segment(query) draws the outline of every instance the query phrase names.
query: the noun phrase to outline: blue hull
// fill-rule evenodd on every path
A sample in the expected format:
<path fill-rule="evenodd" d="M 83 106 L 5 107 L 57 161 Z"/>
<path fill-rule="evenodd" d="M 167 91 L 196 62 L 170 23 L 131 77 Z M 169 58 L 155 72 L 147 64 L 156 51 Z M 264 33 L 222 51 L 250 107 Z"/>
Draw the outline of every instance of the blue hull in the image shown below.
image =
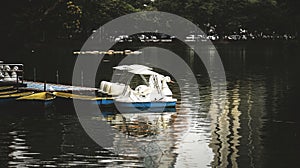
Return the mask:
<path fill-rule="evenodd" d="M 171 107 L 175 107 L 176 105 L 176 101 L 172 102 L 136 102 L 130 103 L 118 102 L 116 101 L 117 104 L 121 106 L 119 107 L 127 107 L 144 108 L 154 108 Z"/>
<path fill-rule="evenodd" d="M 102 105 L 111 105 L 115 102 L 111 99 L 104 99 L 103 100 L 91 101 L 95 104 Z"/>
<path fill-rule="evenodd" d="M 135 102 L 131 103 L 119 102 L 115 101 L 116 106 L 120 112 L 172 112 L 176 111 L 175 107 L 176 105 L 176 101 L 172 102 Z"/>

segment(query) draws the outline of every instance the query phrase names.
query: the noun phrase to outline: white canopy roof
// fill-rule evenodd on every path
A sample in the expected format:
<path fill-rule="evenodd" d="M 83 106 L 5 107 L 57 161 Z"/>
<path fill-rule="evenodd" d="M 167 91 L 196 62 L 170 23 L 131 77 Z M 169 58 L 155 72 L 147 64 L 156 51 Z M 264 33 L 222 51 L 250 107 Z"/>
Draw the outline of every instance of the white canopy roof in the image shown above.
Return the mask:
<path fill-rule="evenodd" d="M 153 69 L 149 67 L 142 65 L 134 64 L 132 65 L 122 65 L 114 67 L 113 68 L 117 70 L 126 71 L 127 71 L 134 74 L 152 75 L 159 75 L 159 74 L 151 70 Z"/>

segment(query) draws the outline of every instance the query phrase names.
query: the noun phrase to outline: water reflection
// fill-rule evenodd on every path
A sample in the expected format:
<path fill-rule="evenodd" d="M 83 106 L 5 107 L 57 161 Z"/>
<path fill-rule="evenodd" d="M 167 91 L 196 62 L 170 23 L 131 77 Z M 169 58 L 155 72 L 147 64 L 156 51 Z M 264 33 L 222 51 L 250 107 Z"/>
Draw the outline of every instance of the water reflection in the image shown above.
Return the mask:
<path fill-rule="evenodd" d="M 231 115 L 233 119 L 232 124 L 232 128 L 233 134 L 231 137 L 231 144 L 232 144 L 231 148 L 233 151 L 232 155 L 231 156 L 232 167 L 237 168 L 238 166 L 237 159 L 239 155 L 238 154 L 238 148 L 237 148 L 240 144 L 239 138 L 242 137 L 239 135 L 240 123 L 240 118 L 241 112 L 239 111 L 240 101 L 241 101 L 239 93 L 240 86 L 240 82 L 238 82 L 238 83 L 234 89 L 233 90 L 233 100 L 232 104 L 233 106 L 231 111 Z"/>
<path fill-rule="evenodd" d="M 137 113 L 120 114 L 115 110 L 102 111 L 102 115 L 95 115 L 90 119 L 105 121 L 118 131 L 113 138 L 113 153 L 97 145 L 85 134 L 78 121 L 76 115 L 58 114 L 55 110 L 44 116 L 23 119 L 17 127 L 10 131 L 11 141 L 9 147 L 11 151 L 8 160 L 10 165 L 24 167 L 30 165 L 73 166 L 138 167 L 237 167 L 246 163 L 253 168 L 259 166 L 258 161 L 261 152 L 260 132 L 263 122 L 262 122 L 265 91 L 264 84 L 260 83 L 258 88 L 253 87 L 253 79 L 243 81 L 229 82 L 226 97 L 211 97 L 210 92 L 211 88 L 204 84 L 197 86 L 192 86 L 187 83 L 181 91 L 183 95 L 175 112 Z M 196 96 L 186 90 L 192 87 L 200 87 L 201 101 L 197 102 Z M 52 136 L 51 144 L 46 145 L 40 143 L 50 139 L 46 136 Z M 220 102 L 225 101 L 225 109 L 221 108 Z M 43 129 L 38 129 L 35 125 L 39 125 Z M 53 151 L 49 151 L 50 148 L 57 148 Z M 36 124 L 29 124 L 34 120 Z M 209 103 L 211 98 L 213 103 Z"/>
<path fill-rule="evenodd" d="M 210 146 L 215 154 L 212 162 L 211 163 L 212 166 L 225 167 L 238 167 L 237 159 L 239 156 L 238 151 L 239 153 L 238 147 L 240 144 L 240 139 L 241 137 L 239 132 L 240 128 L 240 117 L 241 113 L 239 109 L 240 109 L 240 104 L 241 100 L 240 95 L 240 82 L 238 81 L 233 87 L 232 89 L 227 91 L 226 97 L 222 97 L 225 99 L 225 109 L 220 109 L 219 101 L 213 101 L 212 107 L 210 111 L 210 115 L 212 120 L 211 125 L 211 141 Z"/>
<path fill-rule="evenodd" d="M 258 161 L 261 157 L 263 147 L 261 143 L 261 130 L 263 126 L 263 122 L 262 118 L 265 114 L 264 115 L 265 99 L 266 95 L 265 86 L 263 82 L 260 83 L 256 82 L 256 85 L 254 89 L 252 82 L 250 80 L 246 86 L 248 93 L 244 95 L 246 95 L 247 96 L 246 101 L 248 106 L 246 115 L 248 120 L 247 123 L 247 128 L 244 130 L 248 130 L 247 141 L 248 152 L 247 154 L 249 159 L 249 163 L 250 167 L 258 167 L 262 166 L 262 162 L 258 162 Z"/>
<path fill-rule="evenodd" d="M 239 167 L 239 164 L 246 164 L 250 167 L 260 167 L 263 163 L 259 161 L 263 149 L 261 141 L 261 130 L 263 126 L 264 109 L 265 95 L 265 88 L 263 84 L 255 81 L 256 87 L 253 87 L 253 82 L 250 78 L 248 81 L 237 81 L 233 83 L 229 83 L 227 93 L 226 104 L 224 109 L 219 108 L 218 102 L 215 103 L 210 111 L 211 121 L 211 141 L 210 146 L 215 154 L 212 162 L 211 163 L 212 166 L 218 165 L 218 167 Z"/>
<path fill-rule="evenodd" d="M 263 76 L 254 76 L 250 78 L 229 82 L 226 97 L 215 97 L 212 104 L 209 103 L 211 98 L 210 88 L 205 84 L 200 85 L 201 102 L 195 102 L 193 94 L 182 90 L 184 94 L 176 112 L 169 112 L 145 114 L 119 114 L 114 111 L 103 111 L 103 115 L 95 116 L 90 120 L 103 120 L 120 132 L 114 135 L 113 144 L 117 152 L 113 153 L 100 147 L 89 138 L 81 127 L 75 114 L 61 114 L 55 110 L 46 115 L 14 116 L 7 119 L 1 117 L 1 136 L 0 140 L 1 148 L 1 162 L 7 163 L 9 167 L 46 166 L 60 167 L 69 166 L 80 166 L 91 167 L 95 166 L 116 167 L 213 167 L 240 167 L 246 165 L 250 167 L 262 167 L 265 163 L 260 159 L 265 158 L 262 137 L 266 114 L 266 99 L 267 91 Z M 136 137 L 142 145 L 131 150 L 121 151 L 128 148 L 128 137 Z M 279 109 L 275 105 L 278 99 L 272 99 L 270 109 Z M 277 94 L 282 91 L 275 91 L 279 86 L 275 85 L 272 94 Z M 219 103 L 225 100 L 225 108 L 221 109 Z M 186 84 L 185 88 L 192 87 L 199 87 Z M 200 110 L 194 106 L 201 106 Z M 276 124 L 285 124 L 281 122 Z"/>
<path fill-rule="evenodd" d="M 26 143 L 25 137 L 26 139 L 26 131 L 13 131 L 8 134 L 13 137 L 12 138 L 11 145 L 8 147 L 10 148 L 12 152 L 8 155 L 11 159 L 12 160 L 8 162 L 8 166 L 11 167 L 26 167 L 31 165 L 32 166 L 36 165 L 35 163 L 39 161 L 39 159 L 35 159 L 35 155 L 39 155 L 41 153 L 36 153 L 30 152 L 30 145 L 29 147 Z"/>
<path fill-rule="evenodd" d="M 289 106 L 293 103 L 297 104 L 297 100 L 289 97 L 296 94 L 293 83 L 291 83 L 289 68 L 274 70 L 269 63 L 265 66 L 264 61 L 272 61 L 276 52 L 266 52 L 258 50 L 256 45 L 254 49 L 234 45 L 231 47 L 221 48 L 223 62 L 228 73 L 226 97 L 212 97 L 210 84 L 204 78 L 202 74 L 198 75 L 200 86 L 191 86 L 187 81 L 184 90 L 175 89 L 174 94 L 183 95 L 175 112 L 169 112 L 150 114 L 119 114 L 114 111 L 103 111 L 103 115 L 96 115 L 90 118 L 94 121 L 101 120 L 106 122 L 119 131 L 114 136 L 113 141 L 115 153 L 98 146 L 82 129 L 75 113 L 52 109 L 47 112 L 38 112 L 32 113 L 26 110 L 21 113 L 13 114 L 9 111 L 1 109 L 1 114 L 8 114 L 0 116 L 0 167 L 96 167 L 292 167 L 296 165 L 299 148 L 299 138 L 296 126 L 298 122 L 296 117 L 297 111 Z M 125 146 L 128 150 L 128 139 L 133 137 L 138 139 L 141 145 L 126 151 L 122 151 Z M 195 95 L 187 91 L 189 87 L 199 88 L 200 96 L 200 102 L 195 99 Z M 225 101 L 225 108 L 221 108 L 221 101 Z M 190 59 L 197 61 L 193 55 Z M 264 59 L 258 63 L 257 59 Z M 196 69 L 197 62 L 193 65 Z"/>
<path fill-rule="evenodd" d="M 115 134 L 114 141 L 114 150 L 117 155 L 122 156 L 130 156 L 137 157 L 143 159 L 143 165 L 146 167 L 158 167 L 162 165 L 170 165 L 165 161 L 161 162 L 164 158 L 169 153 L 172 148 L 172 145 L 174 141 L 173 136 L 170 136 L 170 127 L 174 121 L 176 113 L 172 112 L 160 112 L 156 113 L 145 113 L 141 114 L 137 113 L 127 114 L 114 114 L 105 116 L 105 120 L 111 124 L 112 126 L 120 131 L 119 133 Z M 135 146 L 130 146 L 134 143 Z M 100 117 L 96 119 L 102 119 Z M 168 158 L 172 160 L 172 157 Z"/>

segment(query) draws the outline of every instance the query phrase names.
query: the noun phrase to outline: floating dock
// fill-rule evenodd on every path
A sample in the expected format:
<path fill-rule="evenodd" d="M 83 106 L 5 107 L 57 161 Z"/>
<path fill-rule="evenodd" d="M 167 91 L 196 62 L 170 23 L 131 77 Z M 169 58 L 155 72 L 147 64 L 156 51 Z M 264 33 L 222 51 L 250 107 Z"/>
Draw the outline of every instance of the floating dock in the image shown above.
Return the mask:
<path fill-rule="evenodd" d="M 53 91 L 62 92 L 66 92 L 81 91 L 86 92 L 92 91 L 96 91 L 100 90 L 96 88 L 86 87 L 76 86 L 59 84 L 47 83 L 42 82 L 26 81 L 25 80 L 21 83 L 17 83 L 12 81 L 0 81 L 0 87 L 3 88 L 7 87 L 11 87 L 11 89 L 15 88 L 15 89 L 17 88 L 21 90 L 36 91 L 48 91 L 55 92 Z M 3 89 L 1 90 L 5 90 L 7 89 Z"/>
<path fill-rule="evenodd" d="M 98 91 L 98 89 L 97 88 L 85 87 L 78 86 L 64 85 L 60 84 L 46 83 L 41 82 L 25 81 L 25 79 L 23 83 L 27 86 L 19 89 L 27 90 L 40 91 L 63 92 L 84 91 L 82 92 Z"/>
<path fill-rule="evenodd" d="M 23 108 L 31 107 L 46 108 L 51 106 L 49 105 L 54 105 L 62 109 L 70 107 L 73 107 L 73 99 L 76 99 L 86 104 L 84 105 L 94 104 L 101 105 L 107 107 L 112 107 L 113 102 L 113 98 L 109 97 L 99 97 L 94 94 L 99 90 L 96 88 L 86 87 L 66 85 L 40 82 L 27 81 L 23 80 L 23 86 L 19 86 L 20 83 L 16 83 L 1 81 L 2 85 L 0 88 L 0 104 L 1 108 Z M 76 92 L 79 94 L 73 94 L 70 92 Z"/>

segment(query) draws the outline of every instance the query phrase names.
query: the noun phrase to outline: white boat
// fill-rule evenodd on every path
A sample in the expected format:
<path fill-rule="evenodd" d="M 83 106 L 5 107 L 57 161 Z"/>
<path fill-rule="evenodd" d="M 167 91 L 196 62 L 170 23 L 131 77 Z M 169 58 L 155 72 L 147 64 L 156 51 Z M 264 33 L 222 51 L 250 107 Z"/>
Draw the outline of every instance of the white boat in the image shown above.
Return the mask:
<path fill-rule="evenodd" d="M 100 85 L 100 92 L 110 95 L 114 98 L 115 105 L 122 108 L 136 108 L 140 110 L 163 108 L 168 108 L 175 107 L 177 99 L 173 98 L 173 94 L 169 87 L 167 83 L 172 82 L 170 76 L 165 76 L 153 71 L 153 69 L 149 67 L 142 65 L 132 64 L 134 65 L 124 65 L 113 67 L 114 71 L 114 82 L 102 81 Z"/>

